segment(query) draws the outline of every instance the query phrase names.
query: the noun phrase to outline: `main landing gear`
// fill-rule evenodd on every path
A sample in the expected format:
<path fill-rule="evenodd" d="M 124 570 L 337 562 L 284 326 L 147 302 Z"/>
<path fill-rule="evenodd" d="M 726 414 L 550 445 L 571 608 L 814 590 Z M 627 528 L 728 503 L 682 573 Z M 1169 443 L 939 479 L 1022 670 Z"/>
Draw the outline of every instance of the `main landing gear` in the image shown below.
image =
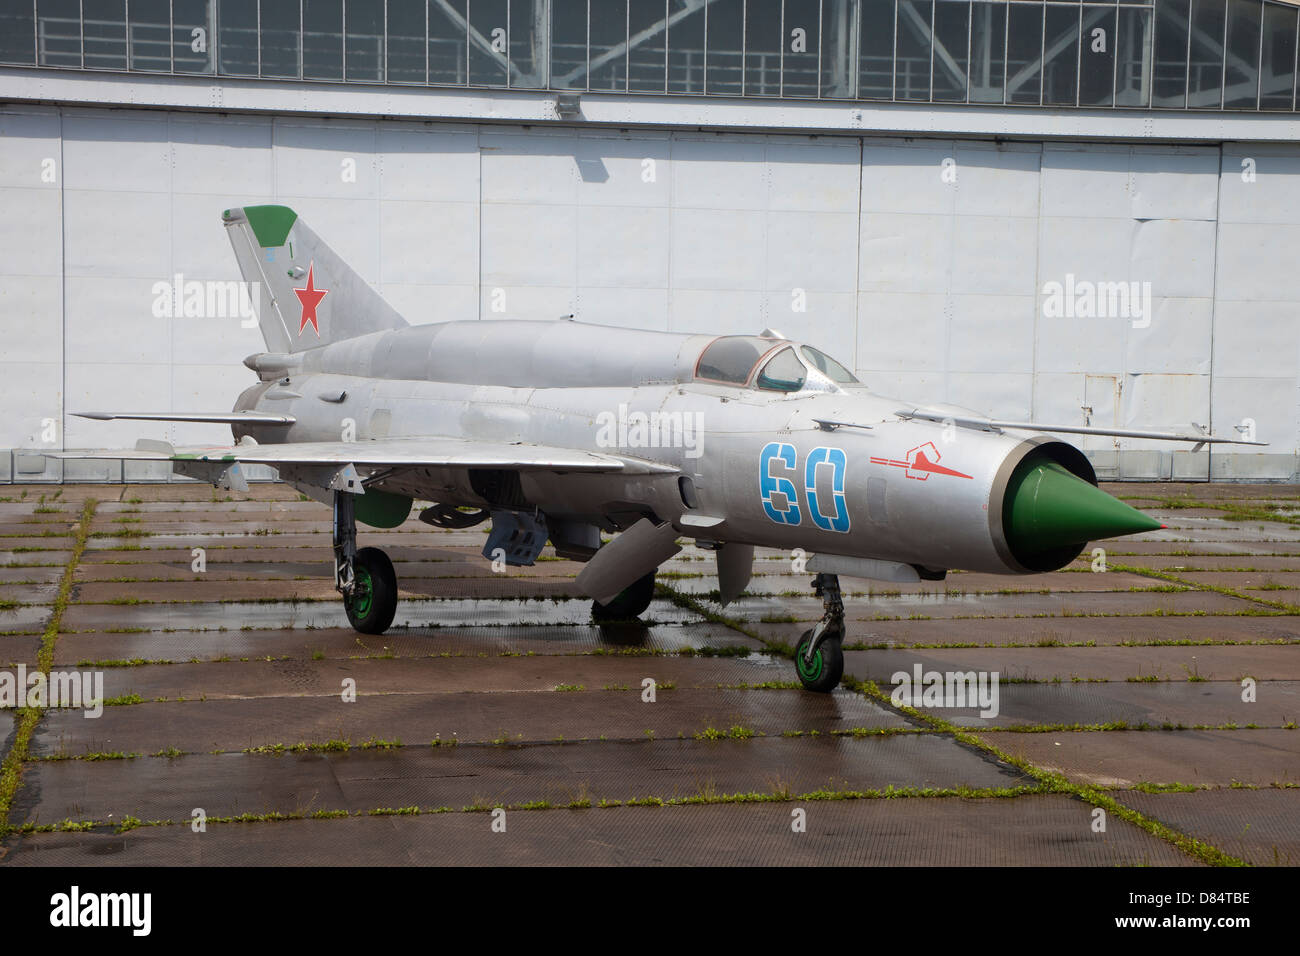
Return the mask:
<path fill-rule="evenodd" d="M 356 549 L 354 497 L 350 492 L 335 491 L 333 498 L 333 516 L 332 533 L 335 569 L 335 588 L 341 592 L 347 617 L 356 631 L 369 634 L 381 634 L 392 624 L 397 604 L 397 584 L 392 562 L 383 551 L 375 548 Z"/>
<path fill-rule="evenodd" d="M 816 595 L 822 598 L 825 610 L 824 616 L 815 627 L 803 633 L 796 649 L 795 660 L 798 677 L 806 690 L 828 693 L 838 686 L 843 674 L 844 665 L 842 643 L 845 632 L 844 611 L 838 578 L 835 574 L 819 573 L 812 583 Z"/>
<path fill-rule="evenodd" d="M 592 619 L 598 623 L 614 621 L 629 621 L 638 617 L 647 610 L 654 596 L 655 571 L 651 571 L 620 592 L 607 606 L 597 601 L 592 602 Z"/>

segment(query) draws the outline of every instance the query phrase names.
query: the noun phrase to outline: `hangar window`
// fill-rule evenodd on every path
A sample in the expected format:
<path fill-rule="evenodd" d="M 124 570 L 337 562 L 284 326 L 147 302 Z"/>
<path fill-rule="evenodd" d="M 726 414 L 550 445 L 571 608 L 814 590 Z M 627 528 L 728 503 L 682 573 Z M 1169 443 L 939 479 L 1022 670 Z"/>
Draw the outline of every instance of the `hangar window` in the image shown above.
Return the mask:
<path fill-rule="evenodd" d="M 590 4 L 589 23 L 589 59 L 588 68 L 590 89 L 621 91 L 626 90 L 627 28 L 627 3 L 623 0 L 606 0 Z"/>
<path fill-rule="evenodd" d="M 172 66 L 176 73 L 211 73 L 214 65 L 213 52 L 216 48 L 214 19 L 215 13 L 206 0 L 173 0 L 171 8 L 172 36 Z"/>
<path fill-rule="evenodd" d="M 345 78 L 350 81 L 382 81 L 382 47 L 384 35 L 384 9 L 382 4 L 376 5 L 355 2 L 345 4 L 344 10 L 345 44 Z"/>
<path fill-rule="evenodd" d="M 627 62 L 629 90 L 637 92 L 665 92 L 666 44 L 664 24 L 667 18 L 667 6 L 659 0 L 639 0 L 630 4 L 628 10 L 628 26 L 629 44 Z"/>
<path fill-rule="evenodd" d="M 587 63 L 588 13 L 587 0 L 553 0 L 551 27 L 551 87 L 559 89 L 586 90 Z"/>
<path fill-rule="evenodd" d="M 130 68 L 134 70 L 167 72 L 171 70 L 171 50 L 168 36 L 169 30 L 170 12 L 168 0 L 133 0 L 129 6 L 130 22 L 130 45 L 131 55 Z"/>
<path fill-rule="evenodd" d="M 301 18 L 299 6 L 262 0 L 260 7 L 260 74 L 265 77 L 298 78 L 300 71 Z M 137 5 L 133 1 L 132 9 Z"/>
<path fill-rule="evenodd" d="M 39 0 L 36 8 L 37 18 L 37 61 L 39 65 L 78 67 L 82 66 L 82 25 L 80 21 L 80 8 L 77 0 Z"/>
<path fill-rule="evenodd" d="M 508 61 L 503 52 L 508 46 L 509 40 L 508 33 L 509 7 L 508 0 L 475 0 L 468 8 L 469 35 L 477 39 L 469 44 L 469 67 L 470 85 L 491 86 L 507 86 L 509 77 Z"/>
<path fill-rule="evenodd" d="M 468 51 L 466 27 L 467 19 L 466 0 L 429 0 L 428 17 L 428 55 L 430 83 L 465 85 L 468 81 Z"/>
<path fill-rule="evenodd" d="M 1297 11 L 1267 3 L 1264 8 L 1264 41 L 1262 45 L 1261 79 L 1260 84 L 1260 108 L 1266 110 L 1291 109 L 1294 84 L 1297 33 L 1296 29 Z"/>
<path fill-rule="evenodd" d="M 0 0 L 0 62 L 32 65 L 35 61 L 35 19 L 33 5 L 25 0 Z"/>
<path fill-rule="evenodd" d="M 391 83 L 423 83 L 427 81 L 426 64 L 427 54 L 426 39 L 429 11 L 425 0 L 388 0 L 385 39 L 386 48 L 385 65 L 387 81 Z"/>
<path fill-rule="evenodd" d="M 761 357 L 773 348 L 776 343 L 772 340 L 756 336 L 723 336 L 713 341 L 702 353 L 696 368 L 696 378 L 744 386 L 749 380 L 751 373 Z"/>
<path fill-rule="evenodd" d="M 225 0 L 217 6 L 219 41 L 217 45 L 219 58 L 219 71 L 226 75 L 257 76 L 259 72 L 258 59 L 258 5 L 256 0 Z"/>
<path fill-rule="evenodd" d="M 685 8 L 675 13 L 674 18 L 667 21 L 665 32 L 668 48 L 668 92 L 698 93 L 703 91 L 703 78 L 706 6 L 701 5 L 692 10 Z"/>
<path fill-rule="evenodd" d="M 837 384 L 860 384 L 859 380 L 841 364 L 826 354 L 810 346 L 805 345 L 800 347 L 803 355 L 811 364 Z"/>
<path fill-rule="evenodd" d="M 1005 74 L 1006 5 L 983 3 L 977 3 L 972 6 L 970 90 L 969 97 L 971 102 L 1002 103 Z"/>
<path fill-rule="evenodd" d="M 307 79 L 343 79 L 343 12 L 341 0 L 304 0 L 302 15 L 304 26 L 303 53 L 304 74 Z"/>
<path fill-rule="evenodd" d="M 819 93 L 819 57 L 821 53 L 821 0 L 786 0 L 783 11 L 784 21 L 782 60 L 782 95 L 816 97 Z M 833 15 L 833 11 L 828 11 L 828 16 Z"/>
<path fill-rule="evenodd" d="M 0 0 L 0 63 L 45 67 L 402 84 L 916 102 L 1217 110 L 1296 110 L 1297 0 L 676 0 Z"/>
<path fill-rule="evenodd" d="M 1116 62 L 1115 71 L 1116 81 L 1114 98 L 1115 106 L 1147 106 L 1151 93 L 1151 81 L 1152 62 L 1150 49 L 1152 33 L 1152 12 L 1151 8 L 1129 7 L 1120 7 L 1118 13 L 1115 53 Z"/>
<path fill-rule="evenodd" d="M 798 391 L 806 381 L 807 373 L 803 363 L 799 361 L 793 348 L 783 348 L 769 360 L 757 376 L 756 385 L 759 389 L 787 392 Z"/>
<path fill-rule="evenodd" d="M 121 0 L 102 0 L 94 6 L 93 14 L 82 16 L 82 27 L 84 50 L 84 67 L 117 70 L 127 70 L 127 31 L 126 4 Z"/>
<path fill-rule="evenodd" d="M 509 85 L 514 88 L 544 88 L 547 84 L 546 29 L 544 25 L 547 12 L 542 5 L 525 3 L 514 0 L 509 6 L 508 34 L 510 55 L 510 72 Z"/>

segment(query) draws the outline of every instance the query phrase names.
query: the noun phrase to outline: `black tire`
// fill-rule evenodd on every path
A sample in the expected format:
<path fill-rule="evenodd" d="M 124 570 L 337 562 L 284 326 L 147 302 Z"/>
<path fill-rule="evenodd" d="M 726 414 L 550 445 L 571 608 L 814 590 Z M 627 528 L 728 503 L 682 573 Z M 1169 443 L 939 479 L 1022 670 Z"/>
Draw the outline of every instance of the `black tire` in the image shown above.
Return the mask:
<path fill-rule="evenodd" d="M 637 618 L 649 607 L 654 595 L 655 571 L 651 571 L 618 594 L 608 605 L 603 605 L 598 601 L 593 601 L 592 616 L 596 622 L 615 621 L 625 621 Z"/>
<path fill-rule="evenodd" d="M 811 664 L 804 661 L 804 653 L 810 642 L 813 630 L 804 631 L 796 649 L 796 671 L 805 689 L 820 693 L 829 693 L 839 685 L 843 674 L 844 663 L 841 638 L 835 635 L 827 636 L 820 642 Z"/>
<path fill-rule="evenodd" d="M 350 623 L 357 632 L 379 635 L 391 625 L 397 607 L 397 585 L 395 572 L 391 561 L 383 550 L 368 547 L 359 550 L 356 554 L 353 563 L 356 584 L 352 595 L 344 597 L 345 610 Z"/>

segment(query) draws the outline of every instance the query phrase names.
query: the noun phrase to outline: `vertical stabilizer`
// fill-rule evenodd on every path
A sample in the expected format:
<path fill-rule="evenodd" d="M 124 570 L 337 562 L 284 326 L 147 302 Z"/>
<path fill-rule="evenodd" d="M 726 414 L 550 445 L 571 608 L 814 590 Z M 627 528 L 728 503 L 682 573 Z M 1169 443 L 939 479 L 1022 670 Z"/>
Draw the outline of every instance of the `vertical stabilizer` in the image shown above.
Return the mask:
<path fill-rule="evenodd" d="M 378 331 L 406 327 L 408 323 L 300 219 L 293 210 L 285 206 L 265 205 L 228 209 L 222 214 L 244 279 L 253 288 L 259 322 L 269 352 L 296 352 Z"/>

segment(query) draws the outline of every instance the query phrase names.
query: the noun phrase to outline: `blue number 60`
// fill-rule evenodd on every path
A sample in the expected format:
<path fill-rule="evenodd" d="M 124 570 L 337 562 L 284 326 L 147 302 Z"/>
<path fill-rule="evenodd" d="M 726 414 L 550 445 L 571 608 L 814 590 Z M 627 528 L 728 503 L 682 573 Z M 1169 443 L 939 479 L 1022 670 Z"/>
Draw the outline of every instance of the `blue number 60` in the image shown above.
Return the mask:
<path fill-rule="evenodd" d="M 771 475 L 773 461 L 779 460 L 792 472 L 796 466 L 796 453 L 792 444 L 772 442 L 764 446 L 760 455 L 760 488 L 763 507 L 768 517 L 774 522 L 795 526 L 801 523 L 801 513 L 797 503 L 797 490 L 793 482 L 788 478 Z M 773 501 L 773 495 L 778 493 L 785 498 L 785 508 L 778 508 Z"/>
<path fill-rule="evenodd" d="M 822 530 L 845 533 L 849 531 L 850 521 L 844 490 L 846 463 L 846 456 L 843 450 L 836 448 L 817 447 L 809 453 L 805 466 L 805 485 L 810 515 L 815 525 Z M 816 472 L 818 464 L 832 467 L 831 497 L 834 508 L 833 516 L 826 516 L 823 506 L 825 502 L 819 500 L 816 484 Z"/>

